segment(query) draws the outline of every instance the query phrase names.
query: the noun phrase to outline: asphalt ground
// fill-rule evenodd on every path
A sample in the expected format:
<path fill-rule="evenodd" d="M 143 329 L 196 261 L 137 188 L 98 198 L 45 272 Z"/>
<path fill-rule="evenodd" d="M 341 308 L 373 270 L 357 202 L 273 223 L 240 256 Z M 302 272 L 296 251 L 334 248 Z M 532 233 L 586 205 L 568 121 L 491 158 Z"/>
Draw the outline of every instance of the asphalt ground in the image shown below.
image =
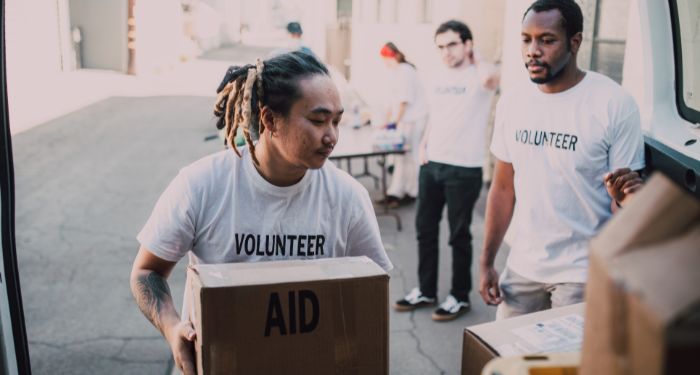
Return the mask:
<path fill-rule="evenodd" d="M 22 292 L 33 374 L 163 374 L 168 372 L 171 361 L 167 344 L 136 307 L 129 288 L 129 273 L 138 245 L 134 237 L 148 217 L 157 198 L 181 167 L 203 156 L 221 149 L 222 143 L 216 137 L 212 113 L 214 96 L 177 94 L 114 96 L 47 122 L 13 136 L 16 189 L 16 233 Z M 392 374 L 458 374 L 461 366 L 462 333 L 465 326 L 492 320 L 496 310 L 484 304 L 475 291 L 471 294 L 473 305 L 470 312 L 451 322 L 437 323 L 430 319 L 432 308 L 408 313 L 390 312 L 390 366 Z M 396 209 L 404 225 L 399 232 L 392 217 L 379 216 L 378 221 L 386 249 L 395 266 L 391 272 L 390 301 L 399 299 L 417 284 L 417 253 L 414 226 L 415 205 Z M 451 261 L 445 218 L 442 223 L 439 298 L 444 299 L 449 289 Z M 472 228 L 474 249 L 480 249 L 482 241 L 485 189 L 474 213 Z M 169 280 L 176 304 L 181 304 L 185 278 L 184 262 L 180 263 Z M 373 197 L 381 195 L 370 179 L 360 178 Z M 220 51 L 221 59 L 231 58 L 232 51 Z M 372 173 L 379 174 L 379 166 L 371 161 Z M 218 73 L 202 72 L 203 76 L 220 78 Z M 501 267 L 506 251 L 500 251 L 498 263 Z"/>

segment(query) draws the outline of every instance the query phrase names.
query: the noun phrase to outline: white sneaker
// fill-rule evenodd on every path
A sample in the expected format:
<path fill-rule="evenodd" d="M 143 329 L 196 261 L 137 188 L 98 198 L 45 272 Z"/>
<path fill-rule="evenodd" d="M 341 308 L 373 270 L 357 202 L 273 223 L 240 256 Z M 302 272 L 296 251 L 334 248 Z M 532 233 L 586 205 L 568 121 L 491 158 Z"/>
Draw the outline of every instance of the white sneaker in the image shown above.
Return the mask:
<path fill-rule="evenodd" d="M 432 314 L 432 319 L 436 321 L 447 321 L 452 320 L 456 318 L 462 314 L 470 309 L 470 303 L 467 301 L 461 301 L 457 300 L 454 296 L 449 295 L 444 302 L 440 304 L 439 308 Z"/>
<path fill-rule="evenodd" d="M 436 300 L 437 299 L 424 296 L 419 288 L 413 288 L 409 294 L 402 299 L 395 302 L 393 306 L 396 311 L 410 311 L 414 310 L 419 307 L 432 306 L 435 304 Z"/>

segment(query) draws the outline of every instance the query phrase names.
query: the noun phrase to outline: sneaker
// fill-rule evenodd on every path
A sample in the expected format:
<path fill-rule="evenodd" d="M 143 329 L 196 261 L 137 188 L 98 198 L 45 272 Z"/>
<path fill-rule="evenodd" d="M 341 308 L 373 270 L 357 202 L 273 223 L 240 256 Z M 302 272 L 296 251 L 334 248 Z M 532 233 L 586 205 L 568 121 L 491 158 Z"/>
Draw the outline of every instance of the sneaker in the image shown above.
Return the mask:
<path fill-rule="evenodd" d="M 402 299 L 395 302 L 393 306 L 396 311 L 411 311 L 421 307 L 429 306 L 433 306 L 437 299 L 424 296 L 421 292 L 419 288 L 414 288 L 411 292 Z"/>
<path fill-rule="evenodd" d="M 432 315 L 432 319 L 435 321 L 449 321 L 454 319 L 466 312 L 470 310 L 470 303 L 467 301 L 459 301 L 454 297 L 452 295 L 448 295 L 446 299 Z"/>

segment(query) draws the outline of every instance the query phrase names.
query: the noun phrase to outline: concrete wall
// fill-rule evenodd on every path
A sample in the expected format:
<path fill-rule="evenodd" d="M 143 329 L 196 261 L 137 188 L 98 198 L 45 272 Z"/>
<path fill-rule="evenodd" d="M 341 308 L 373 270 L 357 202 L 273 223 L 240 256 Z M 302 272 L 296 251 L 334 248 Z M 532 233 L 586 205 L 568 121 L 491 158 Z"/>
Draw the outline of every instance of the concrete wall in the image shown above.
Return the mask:
<path fill-rule="evenodd" d="M 141 74 L 155 73 L 174 66 L 186 53 L 187 46 L 184 33 L 184 19 L 181 6 L 178 2 L 170 0 L 149 0 L 145 1 L 137 1 L 134 9 L 135 27 L 135 51 L 136 73 Z"/>
<path fill-rule="evenodd" d="M 37 77 L 34 83 L 41 82 L 41 76 L 61 73 L 61 42 L 59 38 L 59 19 L 57 1 L 47 1 L 43 6 L 39 6 L 29 1 L 7 1 L 5 5 L 4 14 L 6 34 L 7 70 L 9 84 L 21 80 L 33 80 L 33 77 Z"/>
<path fill-rule="evenodd" d="M 62 46 L 69 41 L 62 41 L 59 29 L 59 9 L 60 1 L 44 1 L 39 4 L 28 1 L 9 1 L 4 3 L 5 7 L 4 12 L 6 46 L 5 55 L 6 60 L 9 115 L 13 133 L 24 122 L 24 114 L 39 115 L 55 102 L 57 98 L 50 96 L 45 99 L 43 104 L 37 103 L 38 93 L 47 93 L 47 85 L 62 73 L 62 61 L 61 54 Z M 36 109 L 41 106 L 40 112 Z"/>
<path fill-rule="evenodd" d="M 82 63 L 83 68 L 115 70 L 126 73 L 128 56 L 127 43 L 127 28 L 128 0 L 97 1 L 91 0 L 69 0 L 71 25 L 79 27 L 82 32 Z"/>
<path fill-rule="evenodd" d="M 461 3 L 461 10 L 459 19 L 467 24 L 473 32 L 475 45 L 485 58 L 491 61 L 496 61 L 500 59 L 503 36 L 503 29 L 506 0 L 468 0 Z M 442 20 L 434 20 L 439 23 Z"/>

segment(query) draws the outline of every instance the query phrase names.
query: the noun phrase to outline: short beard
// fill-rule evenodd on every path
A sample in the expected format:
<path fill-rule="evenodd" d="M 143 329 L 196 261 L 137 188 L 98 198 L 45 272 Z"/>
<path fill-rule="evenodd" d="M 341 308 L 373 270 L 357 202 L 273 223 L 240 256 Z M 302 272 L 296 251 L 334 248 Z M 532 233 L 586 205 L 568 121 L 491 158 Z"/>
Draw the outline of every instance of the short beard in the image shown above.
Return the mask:
<path fill-rule="evenodd" d="M 546 64 L 543 65 L 547 72 L 547 76 L 540 78 L 534 78 L 530 77 L 532 82 L 538 84 L 545 84 L 550 83 L 559 79 L 563 74 L 565 69 L 568 62 L 568 58 L 567 61 L 559 67 L 559 69 L 553 72 L 550 65 Z"/>

